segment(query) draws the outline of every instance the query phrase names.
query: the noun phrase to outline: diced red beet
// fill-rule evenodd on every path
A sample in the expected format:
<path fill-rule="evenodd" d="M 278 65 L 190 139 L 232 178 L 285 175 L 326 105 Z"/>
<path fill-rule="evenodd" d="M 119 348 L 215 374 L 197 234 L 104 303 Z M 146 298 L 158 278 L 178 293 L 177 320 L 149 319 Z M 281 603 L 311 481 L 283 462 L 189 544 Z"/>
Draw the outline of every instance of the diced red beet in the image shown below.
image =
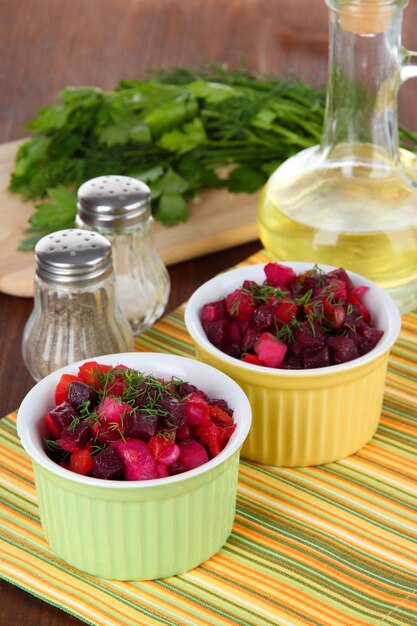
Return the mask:
<path fill-rule="evenodd" d="M 191 384 L 187 382 L 181 382 L 181 383 L 176 390 L 176 393 L 183 399 L 192 393 L 196 394 L 204 398 L 205 398 L 205 395 L 203 391 L 199 389 L 194 385 Z"/>
<path fill-rule="evenodd" d="M 82 404 L 88 401 L 90 402 L 90 409 L 94 408 L 98 400 L 98 395 L 94 388 L 91 386 L 79 381 L 73 381 L 69 386 L 67 396 L 68 401 L 72 404 L 77 407 Z"/>
<path fill-rule="evenodd" d="M 217 301 L 209 303 L 204 305 L 201 316 L 202 321 L 211 322 L 220 320 L 226 318 L 226 303 L 225 298 Z"/>
<path fill-rule="evenodd" d="M 187 468 L 178 460 L 170 466 L 169 470 L 169 474 L 171 475 L 175 475 L 186 472 Z"/>
<path fill-rule="evenodd" d="M 225 447 L 236 426 L 235 424 L 228 426 L 220 426 L 211 421 L 209 421 L 200 427 L 198 435 L 199 441 L 208 448 L 210 458 L 213 458 L 219 454 Z"/>
<path fill-rule="evenodd" d="M 178 428 L 176 432 L 176 437 L 177 441 L 183 441 L 189 439 L 191 436 L 191 431 L 189 426 L 185 424 L 184 425 Z"/>
<path fill-rule="evenodd" d="M 249 353 L 247 353 L 240 357 L 240 360 L 250 364 L 262 366 L 263 365 L 257 356 L 253 354 Z"/>
<path fill-rule="evenodd" d="M 303 305 L 303 309 L 305 317 L 309 318 L 312 320 L 320 319 L 324 314 L 324 304 L 325 300 L 319 296 L 318 296 L 311 299 Z"/>
<path fill-rule="evenodd" d="M 124 475 L 124 465 L 118 454 L 116 452 L 113 447 L 109 446 L 93 457 L 92 475 L 97 478 L 110 480 L 120 478 Z"/>
<path fill-rule="evenodd" d="M 360 311 L 363 321 L 367 324 L 369 324 L 371 317 L 369 312 L 363 303 L 361 302 L 360 298 L 351 291 L 351 292 L 348 293 L 347 298 L 347 302 L 351 304 L 356 306 Z"/>
<path fill-rule="evenodd" d="M 241 352 L 239 345 L 233 344 L 229 342 L 222 348 L 223 352 L 235 358 L 237 358 L 240 356 Z"/>
<path fill-rule="evenodd" d="M 214 399 L 210 399 L 208 402 L 209 406 L 215 406 L 220 408 L 225 412 L 229 414 L 232 418 L 234 412 L 232 408 L 229 407 L 227 403 L 224 399 L 216 398 Z"/>
<path fill-rule="evenodd" d="M 123 394 L 125 389 L 126 389 L 126 385 L 123 380 L 120 376 L 117 376 L 114 381 L 109 381 L 107 385 L 106 386 L 106 391 L 107 395 L 117 396 L 118 397 L 122 397 Z"/>
<path fill-rule="evenodd" d="M 252 294 L 246 292 L 242 289 L 237 289 L 226 296 L 226 309 L 228 314 L 234 319 L 241 321 L 249 319 L 256 306 Z"/>
<path fill-rule="evenodd" d="M 100 375 L 108 373 L 112 368 L 110 365 L 100 364 L 95 361 L 89 361 L 80 366 L 78 374 L 82 381 L 96 388 L 100 388 L 99 381 Z"/>
<path fill-rule="evenodd" d="M 267 283 L 280 288 L 285 291 L 289 285 L 296 279 L 296 275 L 293 269 L 287 266 L 282 265 L 277 263 L 267 263 L 264 268 Z"/>
<path fill-rule="evenodd" d="M 226 320 L 217 320 L 219 321 L 208 322 L 204 322 L 203 325 L 204 330 L 206 333 L 207 337 L 212 344 L 218 347 L 224 346 L 228 340 L 229 336 L 229 332 L 230 322 Z"/>
<path fill-rule="evenodd" d="M 325 345 L 325 341 L 322 329 L 317 322 L 305 321 L 295 332 L 295 339 L 291 347 L 291 352 L 298 358 L 304 350 L 310 350 L 312 351 L 320 349 Z"/>
<path fill-rule="evenodd" d="M 135 405 L 139 408 L 144 407 L 142 406 L 148 407 L 150 402 L 155 403 L 160 402 L 162 398 L 166 397 L 170 397 L 169 389 L 162 389 L 159 385 L 155 384 L 156 380 L 152 378 L 150 381 L 146 379 L 139 383 L 138 388 L 138 396 L 137 394 Z"/>
<path fill-rule="evenodd" d="M 56 386 L 55 393 L 55 404 L 58 405 L 67 400 L 68 391 L 71 384 L 76 381 L 80 381 L 79 377 L 71 374 L 62 374 L 60 379 Z"/>
<path fill-rule="evenodd" d="M 324 298 L 332 302 L 340 304 L 345 304 L 347 296 L 347 287 L 345 282 L 334 278 L 326 283 L 321 293 L 322 298 Z"/>
<path fill-rule="evenodd" d="M 222 450 L 226 446 L 229 440 L 236 429 L 237 425 L 238 424 L 234 423 L 229 425 L 222 428 L 223 435 L 222 440 Z"/>
<path fill-rule="evenodd" d="M 243 336 L 247 329 L 248 329 L 250 322 L 249 320 L 242 320 L 237 322 L 238 324 L 241 336 Z"/>
<path fill-rule="evenodd" d="M 270 305 L 261 305 L 251 314 L 251 322 L 256 330 L 260 332 L 272 328 L 275 318 L 275 307 Z"/>
<path fill-rule="evenodd" d="M 63 449 L 67 451 L 73 452 L 82 448 L 88 443 L 92 435 L 92 430 L 90 425 L 85 421 L 80 421 L 73 426 L 65 427 L 61 433 L 61 437 L 57 440 L 57 444 Z"/>
<path fill-rule="evenodd" d="M 275 367 L 279 367 L 283 360 L 287 349 L 287 345 L 269 333 L 262 333 L 254 348 L 260 362 L 265 366 L 274 368 Z"/>
<path fill-rule="evenodd" d="M 302 355 L 303 367 L 307 369 L 313 368 L 324 367 L 330 365 L 330 360 L 328 347 L 324 345 L 321 349 L 309 351 L 305 350 Z"/>
<path fill-rule="evenodd" d="M 241 344 L 241 348 L 242 352 L 247 352 L 252 351 L 254 347 L 259 338 L 260 334 L 255 328 L 249 327 L 246 331 L 243 337 Z"/>
<path fill-rule="evenodd" d="M 298 310 L 298 306 L 292 299 L 288 298 L 283 298 L 275 307 L 274 311 L 274 315 L 278 320 L 278 321 L 283 323 L 288 323 L 292 322 L 295 318 Z"/>
<path fill-rule="evenodd" d="M 362 314 L 361 309 L 355 304 L 350 304 L 349 309 L 346 314 L 344 328 L 349 332 L 352 328 L 356 330 L 367 325 L 364 320 Z"/>
<path fill-rule="evenodd" d="M 329 350 L 331 364 L 338 364 L 346 362 L 356 358 L 359 356 L 358 348 L 354 340 L 346 336 L 329 336 L 326 341 L 326 344 Z"/>
<path fill-rule="evenodd" d="M 164 451 L 159 457 L 158 462 L 168 466 L 177 461 L 180 455 L 180 450 L 179 445 L 175 444 L 169 444 Z"/>
<path fill-rule="evenodd" d="M 282 363 L 280 367 L 283 369 L 302 369 L 303 365 L 300 357 L 296 356 L 288 350 L 287 352 Z"/>
<path fill-rule="evenodd" d="M 174 398 L 165 398 L 161 400 L 159 405 L 162 410 L 167 412 L 167 416 L 162 416 L 161 418 L 166 427 L 171 428 L 177 428 L 181 426 L 186 423 L 185 407 L 184 402 L 178 399 Z"/>
<path fill-rule="evenodd" d="M 139 409 L 127 413 L 124 420 L 124 433 L 125 437 L 142 439 L 147 442 L 152 436 L 154 436 L 157 430 L 159 420 L 159 416 L 155 413 L 144 412 Z"/>
<path fill-rule="evenodd" d="M 169 476 L 168 470 L 166 465 L 162 463 L 158 463 L 157 465 L 156 463 L 156 470 L 157 478 L 164 478 L 168 476 Z"/>
<path fill-rule="evenodd" d="M 355 295 L 358 299 L 362 301 L 362 299 L 367 292 L 369 291 L 369 287 L 364 285 L 359 286 L 355 287 L 351 290 L 351 293 Z"/>
<path fill-rule="evenodd" d="M 209 459 L 206 449 L 194 439 L 189 439 L 191 440 L 180 442 L 178 445 L 180 449 L 180 455 L 178 461 L 186 470 L 191 470 L 207 462 Z"/>
<path fill-rule="evenodd" d="M 155 461 L 150 451 L 148 446 L 145 442 L 138 439 L 129 439 L 123 440 L 121 439 L 111 444 L 121 459 L 124 465 L 124 476 L 126 480 L 147 480 L 157 478 L 156 466 Z"/>
<path fill-rule="evenodd" d="M 318 292 L 319 294 L 322 284 L 320 276 L 312 275 L 307 272 L 300 275 L 298 281 L 294 285 L 297 289 L 297 294 L 302 295 L 312 291 L 314 297 Z"/>
<path fill-rule="evenodd" d="M 165 463 L 167 466 L 177 460 L 179 456 L 179 450 L 177 450 L 178 446 L 174 443 L 175 435 L 170 433 L 166 436 L 163 431 L 154 436 L 149 440 L 148 445 L 152 455 L 157 462 Z"/>
<path fill-rule="evenodd" d="M 49 432 L 51 436 L 55 438 L 55 439 L 60 437 L 61 433 L 61 429 L 56 425 L 50 413 L 46 413 L 44 416 L 44 420 L 47 426 Z"/>
<path fill-rule="evenodd" d="M 210 417 L 213 422 L 217 425 L 222 426 L 228 426 L 233 424 L 233 419 L 231 415 L 219 406 L 214 405 L 210 405 Z"/>
<path fill-rule="evenodd" d="M 70 457 L 69 466 L 70 470 L 81 475 L 87 475 L 93 467 L 93 460 L 90 451 L 86 449 L 77 450 L 72 453 Z"/>
<path fill-rule="evenodd" d="M 236 321 L 232 321 L 229 327 L 229 331 L 228 342 L 239 345 L 241 340 L 241 334 L 239 326 L 239 323 Z"/>
<path fill-rule="evenodd" d="M 364 354 L 368 352 L 374 348 L 380 340 L 383 335 L 383 331 L 367 326 L 359 328 L 358 332 L 361 338 L 359 345 L 359 350 L 360 354 Z"/>
<path fill-rule="evenodd" d="M 69 402 L 65 401 L 50 411 L 49 412 L 50 418 L 55 425 L 60 434 L 62 430 L 72 422 L 75 417 L 78 417 L 78 413 L 76 409 Z"/>
<path fill-rule="evenodd" d="M 199 425 L 205 422 L 210 419 L 210 413 L 209 406 L 205 400 L 195 394 L 190 394 L 185 400 L 185 413 L 188 425 Z"/>
<path fill-rule="evenodd" d="M 350 290 L 353 286 L 352 282 L 346 271 L 342 268 L 338 268 L 329 272 L 328 272 L 327 276 L 344 282 L 348 288 Z"/>
<path fill-rule="evenodd" d="M 341 305 L 336 305 L 330 304 L 327 300 L 324 303 L 324 315 L 329 322 L 331 327 L 337 329 L 341 328 L 344 324 L 346 319 L 346 308 Z"/>
<path fill-rule="evenodd" d="M 131 406 L 123 402 L 119 399 L 107 396 L 103 400 L 97 408 L 97 412 L 100 422 L 107 425 L 111 423 L 116 424 L 119 429 L 122 430 L 124 425 L 123 422 L 124 417 L 132 410 Z"/>

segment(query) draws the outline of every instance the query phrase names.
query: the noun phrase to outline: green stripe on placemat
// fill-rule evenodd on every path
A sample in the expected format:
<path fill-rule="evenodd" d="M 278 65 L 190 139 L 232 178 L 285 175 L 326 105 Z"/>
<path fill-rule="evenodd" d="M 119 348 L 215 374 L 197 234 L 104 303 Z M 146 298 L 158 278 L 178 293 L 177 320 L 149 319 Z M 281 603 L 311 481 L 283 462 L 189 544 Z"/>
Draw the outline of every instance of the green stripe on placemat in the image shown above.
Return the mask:
<path fill-rule="evenodd" d="M 410 626 L 417 625 L 417 383 L 416 360 L 417 338 L 417 314 L 404 316 L 401 335 L 391 354 L 382 417 L 376 435 L 362 450 L 344 460 L 323 466 L 297 469 L 262 466 L 241 460 L 236 518 L 231 536 L 219 553 L 199 567 L 183 575 L 163 580 L 135 583 L 98 579 L 71 568 L 54 556 L 44 538 L 39 521 L 31 464 L 20 445 L 15 428 L 15 413 L 0 421 L 0 447 L 3 489 L 0 502 L 1 532 L 1 574 L 8 581 L 91 624 L 115 626 L 119 624 L 262 625 L 355 626 L 364 624 Z M 138 351 L 163 351 L 193 357 L 193 350 L 184 325 L 183 306 L 164 318 L 136 341 Z M 265 257 L 257 253 L 247 263 L 261 262 Z"/>

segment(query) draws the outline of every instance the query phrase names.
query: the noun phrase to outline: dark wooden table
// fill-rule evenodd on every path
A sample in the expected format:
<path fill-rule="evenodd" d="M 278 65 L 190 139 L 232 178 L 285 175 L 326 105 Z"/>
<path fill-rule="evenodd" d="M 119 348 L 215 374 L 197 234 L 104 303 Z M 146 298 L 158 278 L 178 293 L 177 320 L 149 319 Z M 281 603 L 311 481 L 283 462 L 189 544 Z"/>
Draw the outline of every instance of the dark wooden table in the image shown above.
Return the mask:
<path fill-rule="evenodd" d="M 311 85 L 325 84 L 327 72 L 327 8 L 323 0 L 156 0 L 0 0 L 0 40 L 3 44 L 0 59 L 0 143 L 25 136 L 24 123 L 42 106 L 50 104 L 59 90 L 68 85 L 94 85 L 108 89 L 114 88 L 120 78 L 145 77 L 151 69 L 176 65 L 191 66 L 209 61 L 239 67 L 243 62 L 249 70 L 282 75 L 293 72 Z M 0 417 L 15 409 L 33 383 L 22 362 L 20 347 L 23 327 L 32 308 L 33 300 L 0 295 Z M 186 300 L 197 286 L 220 271 L 244 259 L 261 247 L 258 241 L 170 267 L 172 289 L 167 312 Z M 11 626 L 71 626 L 82 622 L 9 584 L 1 582 L 0 624 Z M 417 81 L 411 81 L 402 88 L 400 96 L 400 121 L 417 131 L 414 103 L 417 99 Z M 404 44 L 417 49 L 417 33 L 413 26 L 417 20 L 417 0 L 412 0 L 405 12 Z"/>

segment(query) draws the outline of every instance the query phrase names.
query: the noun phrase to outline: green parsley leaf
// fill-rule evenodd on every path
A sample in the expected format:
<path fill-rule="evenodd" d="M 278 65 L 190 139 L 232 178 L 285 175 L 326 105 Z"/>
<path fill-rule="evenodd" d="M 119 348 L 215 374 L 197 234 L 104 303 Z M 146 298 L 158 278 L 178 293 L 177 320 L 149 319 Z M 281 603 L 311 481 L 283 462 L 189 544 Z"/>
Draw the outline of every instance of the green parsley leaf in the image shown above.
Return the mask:
<path fill-rule="evenodd" d="M 122 80 L 114 90 L 104 91 L 96 87 L 66 87 L 57 96 L 57 101 L 48 107 L 43 107 L 27 125 L 33 136 L 20 147 L 10 182 L 10 190 L 38 203 L 29 230 L 40 236 L 72 225 L 75 214 L 75 203 L 59 195 L 54 198 L 47 192 L 62 187 L 72 191 L 90 178 L 110 173 L 135 176 L 151 185 L 154 217 L 170 225 L 188 218 L 186 203 L 201 189 L 227 187 L 232 193 L 257 191 L 284 160 L 301 149 L 316 145 L 321 135 L 326 91 L 309 87 L 298 80 L 255 76 L 244 70 L 230 70 L 220 66 L 210 65 L 200 69 L 176 68 L 156 71 L 148 80 Z M 400 127 L 399 132 L 402 145 L 412 150 L 417 148 L 417 134 Z M 26 249 L 35 244 L 36 237 L 26 237 L 21 247 Z"/>
<path fill-rule="evenodd" d="M 183 194 L 188 188 L 188 182 L 183 177 L 176 173 L 173 169 L 169 168 L 165 174 L 160 178 L 154 182 L 152 189 L 156 197 L 162 193 L 177 194 Z"/>
<path fill-rule="evenodd" d="M 186 85 L 186 89 L 192 93 L 195 97 L 203 99 L 208 103 L 213 104 L 218 104 L 229 98 L 242 96 L 241 92 L 237 89 L 229 85 L 222 84 L 217 82 L 201 80 L 198 80 Z"/>
<path fill-rule="evenodd" d="M 70 228 L 74 227 L 76 208 L 76 194 L 62 185 L 56 188 L 47 190 L 51 202 L 43 203 L 39 203 L 35 205 L 36 210 L 30 218 L 30 227 L 24 232 L 31 233 L 40 233 L 35 237 L 31 236 L 23 241 L 19 249 L 23 250 L 28 249 L 31 244 L 35 244 L 44 234 L 65 228 Z"/>
<path fill-rule="evenodd" d="M 158 142 L 161 147 L 169 151 L 183 154 L 192 150 L 205 141 L 207 137 L 202 123 L 200 119 L 196 118 L 187 124 L 185 124 L 181 130 L 175 129 L 162 135 Z"/>
<path fill-rule="evenodd" d="M 188 217 L 188 207 L 182 196 L 179 194 L 165 192 L 160 197 L 158 205 L 155 212 L 156 218 L 168 225 L 174 225 L 179 222 L 185 222 Z"/>
<path fill-rule="evenodd" d="M 228 178 L 227 183 L 228 189 L 232 192 L 236 193 L 239 192 L 254 193 L 261 187 L 265 179 L 263 175 L 258 171 L 246 166 L 240 166 L 232 171 Z"/>

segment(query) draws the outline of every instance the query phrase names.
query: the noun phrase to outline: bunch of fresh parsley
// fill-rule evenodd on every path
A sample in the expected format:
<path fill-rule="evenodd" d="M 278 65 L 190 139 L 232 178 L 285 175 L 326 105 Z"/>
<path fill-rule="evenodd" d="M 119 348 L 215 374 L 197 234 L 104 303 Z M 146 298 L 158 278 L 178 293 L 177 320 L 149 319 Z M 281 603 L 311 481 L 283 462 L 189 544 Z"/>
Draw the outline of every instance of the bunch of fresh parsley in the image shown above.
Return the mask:
<path fill-rule="evenodd" d="M 99 175 L 118 174 L 136 177 L 149 185 L 152 192 L 152 206 L 155 217 L 168 226 L 188 219 L 187 203 L 200 189 L 225 187 L 232 192 L 256 192 L 281 162 L 300 150 L 315 144 L 320 140 L 324 110 L 325 91 L 309 87 L 299 81 L 266 77 L 260 78 L 243 71 L 231 71 L 216 67 L 197 71 L 179 68 L 153 74 L 148 80 L 123 80 L 113 91 L 105 92 L 95 87 L 65 88 L 58 96 L 58 103 L 39 110 L 36 117 L 27 124 L 33 136 L 19 148 L 9 188 L 27 199 L 37 200 L 36 209 L 30 219 L 29 236 L 20 247 L 24 249 L 32 248 L 40 236 L 73 225 L 76 209 L 76 190 L 84 181 Z"/>

